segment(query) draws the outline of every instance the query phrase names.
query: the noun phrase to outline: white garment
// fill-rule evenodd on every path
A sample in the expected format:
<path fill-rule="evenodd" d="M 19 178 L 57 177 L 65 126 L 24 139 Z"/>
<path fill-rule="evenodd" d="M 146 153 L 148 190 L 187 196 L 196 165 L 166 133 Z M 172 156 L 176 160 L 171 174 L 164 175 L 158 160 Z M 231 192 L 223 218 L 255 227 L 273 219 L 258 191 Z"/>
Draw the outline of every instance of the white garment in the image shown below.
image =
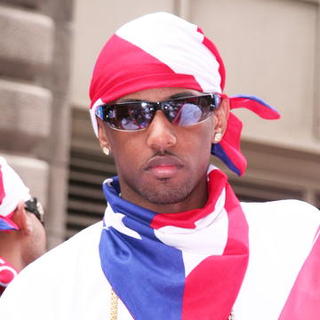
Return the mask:
<path fill-rule="evenodd" d="M 56 248 L 52 250 L 24 269 L 6 290 L 0 300 L 0 319 L 13 320 L 101 320 L 110 319 L 111 288 L 100 267 L 100 260 L 98 247 L 102 228 L 102 222 L 87 228 Z M 277 320 L 296 278 L 298 273 L 310 251 L 320 224 L 320 214 L 318 210 L 310 205 L 300 201 L 292 200 L 279 201 L 263 203 L 241 203 L 244 212 L 249 226 L 249 265 L 239 294 L 233 309 L 235 320 Z M 132 319 L 124 305 L 119 301 L 118 320 L 128 320 Z M 302 313 L 301 320 L 310 320 L 304 319 Z"/>

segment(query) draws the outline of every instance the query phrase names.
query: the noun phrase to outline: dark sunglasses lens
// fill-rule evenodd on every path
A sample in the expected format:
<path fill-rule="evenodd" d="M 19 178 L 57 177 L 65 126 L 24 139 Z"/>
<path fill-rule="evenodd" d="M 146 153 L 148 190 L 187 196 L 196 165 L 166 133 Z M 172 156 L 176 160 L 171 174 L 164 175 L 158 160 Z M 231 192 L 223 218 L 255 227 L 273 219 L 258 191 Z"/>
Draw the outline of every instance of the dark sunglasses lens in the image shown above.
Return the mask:
<path fill-rule="evenodd" d="M 100 106 L 97 110 L 97 116 L 104 120 L 112 128 L 120 130 L 132 131 L 144 129 L 150 124 L 155 114 L 156 110 L 161 109 L 165 114 L 169 121 L 179 126 L 189 126 L 207 119 L 213 110 L 219 106 L 220 102 L 220 96 L 209 94 L 207 95 L 184 98 L 180 98 L 158 103 L 144 102 L 130 102 L 111 105 L 106 105 Z M 159 109 L 158 105 L 162 106 Z"/>
<path fill-rule="evenodd" d="M 143 129 L 147 127 L 151 121 L 153 117 L 154 113 L 154 109 L 148 103 L 142 102 L 133 103 L 124 103 L 120 105 L 115 106 L 107 107 L 105 118 L 109 125 L 111 127 L 116 129 L 133 131 Z"/>
<path fill-rule="evenodd" d="M 212 104 L 213 100 L 211 96 L 204 96 L 200 97 L 193 97 L 181 100 L 172 101 L 172 111 L 166 112 L 167 116 L 171 122 L 177 125 L 182 126 L 189 126 L 195 124 L 204 120 L 211 114 L 212 108 Z"/>

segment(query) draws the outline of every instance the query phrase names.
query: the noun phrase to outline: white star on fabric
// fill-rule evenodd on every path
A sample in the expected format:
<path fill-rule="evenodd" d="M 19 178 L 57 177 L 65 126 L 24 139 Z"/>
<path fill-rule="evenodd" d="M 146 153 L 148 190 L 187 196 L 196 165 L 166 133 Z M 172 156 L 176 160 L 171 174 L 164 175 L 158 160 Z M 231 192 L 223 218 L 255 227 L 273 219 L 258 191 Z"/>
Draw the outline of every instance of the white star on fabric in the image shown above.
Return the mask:
<path fill-rule="evenodd" d="M 140 234 L 133 230 L 129 228 L 123 223 L 123 219 L 125 215 L 121 213 L 114 213 L 110 207 L 108 206 L 106 210 L 106 213 L 104 221 L 105 221 L 105 225 L 104 229 L 108 229 L 112 227 L 123 234 L 137 239 L 142 240 Z"/>

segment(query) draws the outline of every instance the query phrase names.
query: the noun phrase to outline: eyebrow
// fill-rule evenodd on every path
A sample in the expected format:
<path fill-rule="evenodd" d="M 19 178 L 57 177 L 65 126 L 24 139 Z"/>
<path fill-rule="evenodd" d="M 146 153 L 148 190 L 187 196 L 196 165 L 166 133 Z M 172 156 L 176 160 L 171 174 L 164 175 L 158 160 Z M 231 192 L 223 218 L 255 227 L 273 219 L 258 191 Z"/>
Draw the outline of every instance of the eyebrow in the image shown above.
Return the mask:
<path fill-rule="evenodd" d="M 188 97 L 192 97 L 197 96 L 197 95 L 191 92 L 180 92 L 182 93 L 178 93 L 170 96 L 168 99 L 174 99 Z"/>
<path fill-rule="evenodd" d="M 174 94 L 160 101 L 165 101 L 173 99 L 188 97 L 192 97 L 197 96 L 197 95 L 191 92 L 185 91 L 187 92 L 182 92 Z M 113 103 L 115 103 L 115 104 L 119 103 L 134 102 L 138 102 L 147 101 L 149 100 L 139 99 L 121 99 L 121 98 Z"/>

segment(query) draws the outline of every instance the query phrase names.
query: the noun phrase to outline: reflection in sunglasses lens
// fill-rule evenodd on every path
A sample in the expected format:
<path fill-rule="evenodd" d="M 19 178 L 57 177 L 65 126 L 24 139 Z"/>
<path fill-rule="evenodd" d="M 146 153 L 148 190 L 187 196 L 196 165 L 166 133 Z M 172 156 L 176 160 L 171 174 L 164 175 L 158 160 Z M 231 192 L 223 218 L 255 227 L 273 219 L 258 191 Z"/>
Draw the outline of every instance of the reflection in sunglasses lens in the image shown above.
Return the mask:
<path fill-rule="evenodd" d="M 137 102 L 127 102 L 111 105 L 106 104 L 97 108 L 96 115 L 107 123 L 109 127 L 119 130 L 134 131 L 144 129 L 150 124 L 157 110 L 161 110 L 171 123 L 181 126 L 190 126 L 205 120 L 220 103 L 220 96 L 216 94 L 208 94 L 201 96 L 196 96 L 184 98 L 180 98 L 159 102 L 149 102 L 145 101 Z"/>

